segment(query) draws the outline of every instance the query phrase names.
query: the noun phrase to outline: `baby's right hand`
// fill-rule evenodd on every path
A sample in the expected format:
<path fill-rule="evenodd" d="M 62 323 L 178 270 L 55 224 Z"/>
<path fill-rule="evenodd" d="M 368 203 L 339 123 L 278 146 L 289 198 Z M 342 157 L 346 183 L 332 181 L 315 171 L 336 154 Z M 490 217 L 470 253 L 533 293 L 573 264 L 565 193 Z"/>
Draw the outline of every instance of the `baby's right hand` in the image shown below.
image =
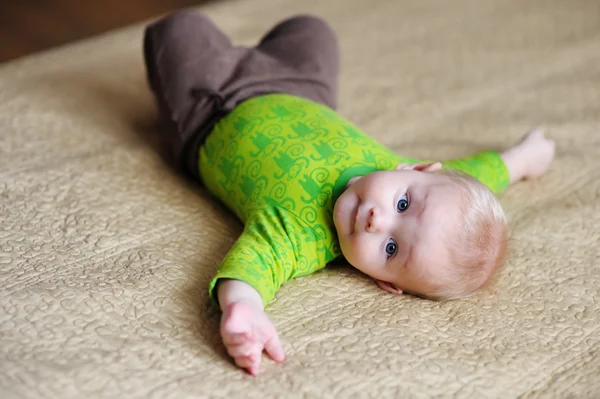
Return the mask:
<path fill-rule="evenodd" d="M 277 333 L 273 324 L 262 308 L 257 307 L 250 303 L 242 301 L 232 303 L 224 309 L 221 321 L 221 334 L 223 342 L 229 353 L 234 359 L 236 364 L 240 367 L 248 370 L 251 375 L 255 375 L 259 373 L 263 349 L 275 362 L 282 362 L 285 357 L 284 352 Z"/>
<path fill-rule="evenodd" d="M 547 171 L 555 155 L 555 142 L 545 137 L 543 131 L 539 130 L 535 130 L 525 136 L 521 142 L 501 154 L 510 175 L 510 183 L 512 184 L 524 179 L 534 179 L 539 177 Z"/>

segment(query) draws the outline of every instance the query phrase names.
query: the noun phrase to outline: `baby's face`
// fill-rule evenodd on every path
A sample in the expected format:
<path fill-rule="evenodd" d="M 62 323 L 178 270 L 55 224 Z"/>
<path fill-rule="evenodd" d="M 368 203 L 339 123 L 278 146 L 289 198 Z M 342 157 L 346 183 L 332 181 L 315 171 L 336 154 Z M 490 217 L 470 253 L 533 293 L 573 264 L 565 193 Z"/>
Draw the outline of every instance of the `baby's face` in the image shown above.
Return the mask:
<path fill-rule="evenodd" d="M 380 287 L 395 293 L 407 292 L 418 294 L 428 291 L 434 285 L 441 269 L 448 266 L 448 253 L 443 241 L 441 231 L 446 238 L 460 224 L 460 193 L 450 178 L 446 175 L 424 171 L 409 170 L 379 171 L 378 172 L 352 179 L 344 193 L 338 199 L 334 208 L 334 220 L 342 252 L 349 263 L 359 270 L 377 280 Z"/>

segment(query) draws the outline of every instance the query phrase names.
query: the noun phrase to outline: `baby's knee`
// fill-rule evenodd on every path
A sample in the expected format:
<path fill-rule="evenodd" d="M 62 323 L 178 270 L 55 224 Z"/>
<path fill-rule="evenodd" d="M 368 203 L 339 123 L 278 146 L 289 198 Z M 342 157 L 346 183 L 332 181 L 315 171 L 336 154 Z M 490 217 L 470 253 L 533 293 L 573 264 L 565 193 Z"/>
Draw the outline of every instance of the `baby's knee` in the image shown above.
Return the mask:
<path fill-rule="evenodd" d="M 310 41 L 312 37 L 320 45 L 330 46 L 333 45 L 337 45 L 337 37 L 332 27 L 323 18 L 309 14 L 300 14 L 284 20 L 275 27 L 269 36 L 282 35 L 291 35 L 300 34 Z"/>
<path fill-rule="evenodd" d="M 193 40 L 193 36 L 204 31 L 218 30 L 214 22 L 206 15 L 198 10 L 188 9 L 176 11 L 161 18 L 148 25 L 146 29 L 146 36 L 151 35 L 155 35 L 163 37 L 170 37 L 170 40 Z"/>

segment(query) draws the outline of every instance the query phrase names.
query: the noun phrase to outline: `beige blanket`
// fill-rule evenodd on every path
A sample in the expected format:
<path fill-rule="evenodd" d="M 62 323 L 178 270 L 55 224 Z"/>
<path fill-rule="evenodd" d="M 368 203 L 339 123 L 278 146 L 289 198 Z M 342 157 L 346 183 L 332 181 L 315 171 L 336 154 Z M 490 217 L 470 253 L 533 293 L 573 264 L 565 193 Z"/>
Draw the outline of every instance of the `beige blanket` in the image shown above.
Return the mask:
<path fill-rule="evenodd" d="M 281 366 L 265 360 L 259 377 L 253 378 L 237 369 L 226 356 L 218 334 L 219 314 L 207 298 L 207 284 L 218 262 L 241 231 L 239 223 L 195 185 L 174 173 L 162 161 L 152 145 L 156 124 L 151 96 L 146 87 L 141 54 L 142 24 L 73 45 L 0 66 L 0 398 L 375 397 L 600 397 L 600 3 L 596 0 L 431 0 L 249 0 L 218 2 L 204 8 L 237 43 L 252 44 L 271 24 L 295 12 L 310 12 L 326 17 L 338 32 L 342 47 L 341 114 L 400 153 L 425 158 L 449 158 L 489 147 L 501 149 L 534 127 L 541 126 L 558 142 L 557 158 L 549 174 L 540 180 L 512 187 L 501 199 L 512 220 L 511 254 L 494 289 L 469 300 L 439 303 L 386 294 L 365 276 L 341 265 L 286 284 L 268 310 L 283 340 L 288 360 Z"/>

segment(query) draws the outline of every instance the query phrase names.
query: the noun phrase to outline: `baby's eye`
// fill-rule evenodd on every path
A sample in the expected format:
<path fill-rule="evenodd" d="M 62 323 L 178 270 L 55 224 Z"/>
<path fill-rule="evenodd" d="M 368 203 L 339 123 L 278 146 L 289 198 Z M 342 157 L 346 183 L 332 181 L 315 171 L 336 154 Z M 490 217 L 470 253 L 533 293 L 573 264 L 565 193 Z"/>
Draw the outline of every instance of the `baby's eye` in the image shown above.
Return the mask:
<path fill-rule="evenodd" d="M 396 253 L 397 249 L 397 245 L 393 238 L 390 238 L 387 243 L 385 248 L 386 254 L 388 258 L 392 256 Z"/>
<path fill-rule="evenodd" d="M 400 213 L 401 213 L 407 210 L 410 204 L 409 198 L 407 194 L 404 194 L 399 200 L 397 204 L 397 212 Z"/>

